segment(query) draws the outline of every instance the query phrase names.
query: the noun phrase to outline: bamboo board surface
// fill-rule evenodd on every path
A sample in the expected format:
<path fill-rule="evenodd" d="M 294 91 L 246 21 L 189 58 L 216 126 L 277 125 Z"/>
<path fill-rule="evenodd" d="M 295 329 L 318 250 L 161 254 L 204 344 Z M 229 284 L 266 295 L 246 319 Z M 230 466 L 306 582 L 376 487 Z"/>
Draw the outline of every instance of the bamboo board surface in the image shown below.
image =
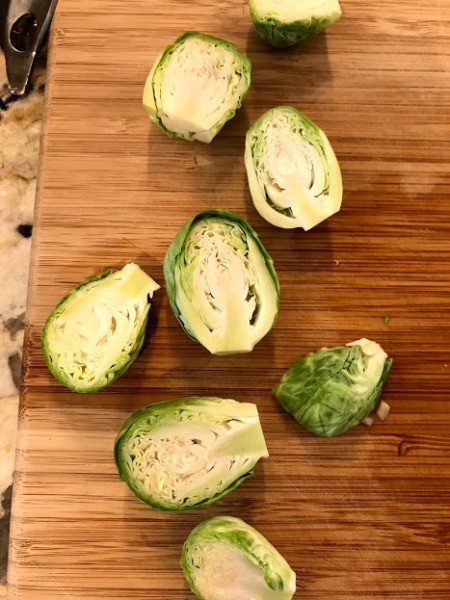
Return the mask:
<path fill-rule="evenodd" d="M 181 544 L 193 526 L 210 515 L 231 514 L 245 519 L 273 541 L 298 574 L 298 600 L 449 600 L 450 594 L 450 154 L 449 3 L 442 0 L 379 1 L 342 0 L 343 19 L 313 41 L 285 52 L 270 50 L 258 39 L 243 0 L 178 2 L 174 0 L 61 0 L 53 27 L 42 160 L 29 302 L 10 554 L 9 600 L 187 600 L 192 599 L 178 566 Z M 86 396 L 67 392 L 46 370 L 40 347 L 40 330 L 51 308 L 73 285 L 106 267 L 136 261 L 162 285 L 162 261 L 171 240 L 187 217 L 210 206 L 231 209 L 248 218 L 275 261 L 283 293 L 277 327 L 248 356 L 215 358 L 187 338 L 172 315 L 164 288 L 155 294 L 150 320 L 150 336 L 136 364 L 104 393 Z M 209 509 L 182 514 L 161 514 L 141 504 L 117 477 L 112 451 L 115 434 L 131 411 L 154 401 L 190 395 L 216 395 L 257 402 L 271 455 L 240 488 Z M 296 106 L 326 131 L 341 164 L 345 191 L 342 212 L 310 232 L 276 230 L 256 215 L 247 188 L 243 160 L 244 132 L 259 114 L 278 103 Z M 149 122 L 140 103 L 144 80 L 158 51 L 184 31 L 194 29 L 221 36 L 247 51 L 253 62 L 253 85 L 240 112 L 209 146 L 169 139 Z M 392 406 L 387 422 L 356 428 L 337 439 L 320 439 L 307 433 L 279 408 L 269 389 L 301 354 L 324 345 L 338 345 L 365 336 L 380 342 L 395 361 L 383 398 Z"/>

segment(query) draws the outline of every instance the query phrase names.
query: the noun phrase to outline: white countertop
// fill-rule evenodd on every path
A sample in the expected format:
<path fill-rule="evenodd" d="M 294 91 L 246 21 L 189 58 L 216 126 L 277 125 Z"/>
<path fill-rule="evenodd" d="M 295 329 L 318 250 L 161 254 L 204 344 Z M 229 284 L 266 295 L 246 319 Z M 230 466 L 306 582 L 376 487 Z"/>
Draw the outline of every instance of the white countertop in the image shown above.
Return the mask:
<path fill-rule="evenodd" d="M 27 97 L 8 102 L 6 111 L 0 110 L 0 322 L 0 498 L 12 483 L 14 462 L 18 404 L 18 386 L 20 382 L 20 370 L 31 242 L 42 113 L 45 72 L 41 68 L 34 74 L 32 91 Z M 0 552 L 0 598 L 5 596 L 4 581 L 6 570 L 6 547 L 1 547 Z M 9 99 L 3 60 L 0 55 L 0 98 L 4 101 Z M 2 546 L 6 546 L 7 516 L 0 502 L 0 538 Z"/>

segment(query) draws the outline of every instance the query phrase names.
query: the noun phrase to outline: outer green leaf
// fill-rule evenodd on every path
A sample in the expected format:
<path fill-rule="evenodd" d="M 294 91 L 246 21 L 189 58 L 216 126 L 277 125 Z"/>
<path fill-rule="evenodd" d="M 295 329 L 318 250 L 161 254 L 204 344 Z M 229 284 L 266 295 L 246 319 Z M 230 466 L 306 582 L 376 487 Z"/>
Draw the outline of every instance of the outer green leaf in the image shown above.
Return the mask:
<path fill-rule="evenodd" d="M 181 511 L 206 506 L 222 498 L 253 474 L 253 469 L 260 458 L 269 456 L 255 405 L 213 397 L 192 397 L 153 404 L 138 411 L 129 417 L 118 434 L 115 444 L 115 459 L 120 475 L 137 497 L 154 508 L 166 511 Z"/>
<path fill-rule="evenodd" d="M 209 143 L 228 120 L 234 116 L 250 86 L 251 78 L 251 63 L 247 56 L 232 44 L 219 38 L 196 32 L 187 32 L 167 47 L 157 58 L 147 79 L 144 91 L 143 102 L 151 120 L 169 136 Z"/>
<path fill-rule="evenodd" d="M 273 390 L 273 394 L 287 412 L 293 415 L 296 420 L 311 432 L 323 436 L 332 436 L 341 434 L 364 420 L 375 408 L 392 365 L 392 361 L 377 343 L 364 339 L 347 346 L 332 348 L 323 348 L 319 351 L 310 353 L 300 359 L 286 372 L 281 381 Z"/>
<path fill-rule="evenodd" d="M 249 0 L 250 11 L 255 26 L 262 39 L 275 47 L 284 48 L 309 39 L 315 36 L 328 26 L 338 20 L 342 13 L 338 0 Z"/>
<path fill-rule="evenodd" d="M 255 529 L 240 519 L 227 516 L 223 516 L 210 519 L 199 524 L 191 533 L 183 545 L 181 560 L 181 566 L 193 593 L 201 600 L 241 600 L 249 598 L 253 600 L 290 600 L 296 591 L 296 577 L 294 572 L 286 561 L 274 547 Z"/>
<path fill-rule="evenodd" d="M 69 389 L 80 393 L 95 392 L 108 385 L 126 371 L 137 357 L 143 345 L 150 306 L 150 299 L 159 286 L 135 264 L 130 263 L 120 271 L 109 270 L 88 279 L 77 286 L 59 302 L 50 314 L 45 324 L 42 334 L 42 345 L 47 365 L 54 376 Z"/>
<path fill-rule="evenodd" d="M 301 227 L 307 231 L 340 210 L 343 191 L 341 174 L 338 162 L 331 146 L 325 134 L 320 128 L 294 108 L 287 106 L 278 106 L 264 113 L 249 129 L 246 136 L 245 162 L 250 190 L 255 207 L 261 216 L 273 225 L 283 228 Z"/>
<path fill-rule="evenodd" d="M 256 233 L 243 218 L 231 212 L 211 209 L 198 214 L 185 223 L 172 242 L 167 252 L 164 263 L 164 271 L 168 296 L 175 315 L 188 335 L 205 346 L 212 354 L 227 354 L 251 351 L 256 343 L 269 332 L 276 319 L 279 302 L 279 284 L 272 260 L 260 241 Z"/>

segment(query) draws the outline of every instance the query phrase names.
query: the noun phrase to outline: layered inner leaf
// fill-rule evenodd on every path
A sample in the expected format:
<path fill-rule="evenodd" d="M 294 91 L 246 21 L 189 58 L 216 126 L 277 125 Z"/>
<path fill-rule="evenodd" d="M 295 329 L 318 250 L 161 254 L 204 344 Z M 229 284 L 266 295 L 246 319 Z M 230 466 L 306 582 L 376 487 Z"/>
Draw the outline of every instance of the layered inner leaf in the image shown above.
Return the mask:
<path fill-rule="evenodd" d="M 150 306 L 149 299 L 159 286 L 135 264 L 131 264 L 101 280 L 94 281 L 74 291 L 51 319 L 46 330 L 47 343 L 53 364 L 77 388 L 90 388 L 102 381 L 106 372 L 115 368 L 122 359 L 126 361 L 128 356 L 132 352 L 143 323 L 147 316 Z"/>
<path fill-rule="evenodd" d="M 304 122 L 295 110 L 281 108 L 271 111 L 258 124 L 258 137 L 255 141 L 253 151 L 256 174 L 265 193 L 267 201 L 274 210 L 298 221 L 303 228 L 308 229 L 330 215 L 327 203 L 330 184 L 330 175 L 324 146 L 319 130 L 311 126 L 311 122 Z"/>
<path fill-rule="evenodd" d="M 203 414 L 200 406 L 198 414 L 188 408 L 175 411 L 156 425 L 144 418 L 133 427 L 121 450 L 127 473 L 127 479 L 138 496 L 164 508 L 179 509 L 194 506 L 221 493 L 250 472 L 260 458 L 268 455 L 256 408 L 250 404 L 240 404 L 233 401 L 222 401 L 231 403 L 231 412 L 235 412 L 236 417 L 220 416 L 220 407 L 215 416 L 207 411 Z"/>
<path fill-rule="evenodd" d="M 194 224 L 187 237 L 184 246 L 184 251 L 178 262 L 176 276 L 179 282 L 181 318 L 192 335 L 211 351 L 221 353 L 250 351 L 254 345 L 271 328 L 277 311 L 277 295 L 274 284 L 255 241 L 237 223 L 223 219 L 205 218 Z"/>
<path fill-rule="evenodd" d="M 296 589 L 296 575 L 284 558 L 270 542 L 255 529 L 240 519 L 227 516 L 219 516 L 200 523 L 191 533 L 183 547 L 181 564 L 188 580 L 195 593 L 205 600 L 226 600 L 238 598 L 257 600 L 290 600 Z"/>
<path fill-rule="evenodd" d="M 269 587 L 264 578 L 264 571 L 237 548 L 221 541 L 204 541 L 198 551 L 196 568 L 192 570 L 192 580 L 201 597 L 213 600 L 226 600 L 242 598 L 256 600 L 290 600 L 295 589 L 275 590 Z"/>
<path fill-rule="evenodd" d="M 234 109 L 239 105 L 241 97 L 247 89 L 249 80 L 244 72 L 245 68 L 240 57 L 219 40 L 199 35 L 192 34 L 164 55 L 153 77 L 153 87 L 158 114 L 163 125 L 170 131 L 187 137 L 193 136 L 206 142 L 211 139 L 202 139 L 202 132 L 208 132 L 213 129 L 222 121 L 229 110 Z"/>

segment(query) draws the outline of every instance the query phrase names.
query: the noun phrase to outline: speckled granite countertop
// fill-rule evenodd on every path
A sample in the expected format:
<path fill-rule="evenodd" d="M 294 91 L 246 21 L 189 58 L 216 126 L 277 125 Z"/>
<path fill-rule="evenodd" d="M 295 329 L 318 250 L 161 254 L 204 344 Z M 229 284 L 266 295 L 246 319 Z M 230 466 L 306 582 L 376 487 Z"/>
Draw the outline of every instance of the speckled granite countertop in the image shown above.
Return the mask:
<path fill-rule="evenodd" d="M 0 383 L 0 492 L 2 501 L 0 513 L 0 599 L 6 595 L 6 576 L 12 477 L 14 465 L 15 444 L 24 322 L 35 196 L 45 73 L 42 63 L 36 69 L 29 94 L 25 98 L 17 99 L 11 98 L 7 88 L 3 58 L 0 54 L 0 275 Z"/>

